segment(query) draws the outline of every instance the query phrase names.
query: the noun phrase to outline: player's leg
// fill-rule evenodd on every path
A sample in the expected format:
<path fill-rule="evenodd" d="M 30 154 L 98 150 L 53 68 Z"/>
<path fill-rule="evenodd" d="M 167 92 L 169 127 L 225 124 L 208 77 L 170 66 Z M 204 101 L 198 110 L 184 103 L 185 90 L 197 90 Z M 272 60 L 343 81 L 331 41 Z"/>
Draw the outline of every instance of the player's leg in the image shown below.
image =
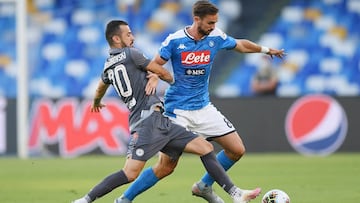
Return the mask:
<path fill-rule="evenodd" d="M 126 183 L 131 182 L 137 178 L 144 166 L 147 160 L 148 160 L 160 151 L 168 142 L 167 138 L 158 133 L 159 129 L 153 126 L 158 126 L 161 119 L 163 117 L 160 112 L 154 112 L 151 116 L 144 120 L 141 126 L 136 129 L 136 132 L 132 133 L 130 141 L 128 147 L 128 158 L 122 171 L 111 175 L 106 178 L 100 183 L 92 190 L 91 190 L 87 196 L 91 200 L 90 202 L 103 195 L 111 191 L 115 188 Z M 121 177 L 125 180 L 119 180 L 121 174 L 126 174 Z M 81 202 L 74 202 L 77 203 L 83 203 Z"/>
<path fill-rule="evenodd" d="M 211 103 L 209 105 L 200 110 L 194 111 L 175 110 L 177 117 L 172 120 L 176 123 L 182 124 L 186 123 L 188 129 L 202 135 L 207 139 L 216 141 L 222 146 L 224 150 L 218 153 L 217 158 L 219 162 L 226 171 L 233 166 L 235 162 L 241 158 L 245 151 L 245 149 L 240 137 L 238 135 L 235 128 L 216 108 Z M 220 198 L 213 192 L 212 187 L 214 179 L 206 172 L 202 179 L 193 185 L 192 191 L 194 195 L 201 197 L 205 199 L 209 202 L 214 202 L 218 203 L 224 201 L 217 201 L 222 198 Z"/>
<path fill-rule="evenodd" d="M 212 145 L 210 143 L 199 137 L 199 138 L 195 139 L 186 145 L 185 152 L 194 153 L 200 155 L 201 160 L 203 164 L 207 171 L 210 175 L 219 185 L 222 188 L 233 198 L 234 203 L 245 203 L 255 198 L 260 194 L 261 190 L 259 187 L 253 190 L 245 190 L 241 189 L 234 185 L 234 184 L 228 176 L 223 168 L 218 161 L 213 151 Z M 213 197 L 208 199 L 202 196 L 205 199 L 209 202 L 224 202 L 221 198 L 217 197 Z"/>
<path fill-rule="evenodd" d="M 200 137 L 199 137 L 188 143 L 185 149 L 185 152 L 192 153 L 200 155 L 201 160 L 204 166 L 207 171 L 217 182 L 224 190 L 228 192 L 234 185 L 226 174 L 225 171 L 222 166 L 218 162 L 214 153 L 212 144 Z"/>
<path fill-rule="evenodd" d="M 226 171 L 231 168 L 242 155 L 244 151 L 244 148 L 240 139 L 239 143 L 239 137 L 236 132 L 229 133 L 231 134 L 213 139 L 216 141 L 225 149 L 234 149 L 230 153 L 226 154 L 226 150 L 221 150 L 217 155 L 217 159 L 221 165 Z M 211 203 L 220 203 L 225 202 L 213 191 L 212 186 L 214 182 L 214 178 L 207 172 L 206 172 L 201 179 L 201 180 L 193 184 L 192 191 L 193 195 L 204 198 Z"/>
<path fill-rule="evenodd" d="M 245 147 L 240 137 L 236 131 L 227 135 L 215 138 L 212 139 L 219 144 L 223 149 L 217 155 L 217 159 L 226 171 L 230 169 L 244 154 L 245 152 Z M 214 179 L 207 173 L 206 173 L 198 184 L 202 185 L 203 184 L 209 186 L 210 186 L 214 183 Z"/>
<path fill-rule="evenodd" d="M 165 154 L 160 152 L 158 162 L 152 167 L 146 168 L 140 175 L 126 190 L 120 198 L 118 198 L 118 203 L 126 202 L 130 202 L 134 200 L 136 196 L 137 196 L 148 189 L 155 185 L 159 180 L 171 174 L 174 170 L 178 162 L 178 160 L 174 160 L 169 157 L 169 156 Z"/>
<path fill-rule="evenodd" d="M 154 117 L 157 117 L 158 119 L 156 123 L 154 122 L 152 126 L 157 126 L 157 128 L 150 129 L 153 131 L 153 139 L 150 141 L 157 146 L 162 146 L 161 148 L 157 147 L 158 151 L 161 151 L 157 164 L 152 167 L 145 169 L 144 171 L 129 188 L 125 191 L 123 195 L 115 200 L 116 203 L 124 203 L 131 202 L 134 198 L 154 185 L 161 179 L 166 176 L 172 173 L 177 164 L 177 162 L 181 154 L 187 143 L 196 138 L 196 136 L 186 131 L 185 128 L 175 125 L 166 117 L 161 114 L 154 113 Z M 184 141 L 178 144 L 175 140 L 179 140 Z M 149 122 L 147 118 L 144 122 Z M 164 144 L 159 145 L 160 142 Z"/>
<path fill-rule="evenodd" d="M 164 153 L 160 153 L 159 159 L 155 166 L 151 168 L 147 168 L 139 177 L 124 193 L 121 197 L 117 199 L 117 203 L 125 203 L 130 202 L 137 196 L 157 183 L 161 179 L 166 176 L 172 173 L 177 164 L 179 158 L 183 151 L 183 150 L 192 153 L 199 155 L 204 155 L 212 151 L 213 151 L 213 146 L 202 138 L 198 137 L 192 133 L 188 132 L 185 128 L 175 125 L 167 118 L 164 121 L 164 123 L 168 123 L 169 128 L 166 135 L 170 140 L 168 144 L 161 150 Z"/>
<path fill-rule="evenodd" d="M 116 188 L 120 186 L 128 183 L 133 181 L 139 174 L 143 168 L 146 162 L 132 159 L 130 159 L 130 158 L 126 160 L 125 165 L 123 169 L 114 173 L 110 175 L 105 178 L 99 183 L 86 195 L 84 197 L 74 201 L 73 203 L 88 203 L 92 202 L 101 197 L 107 194 Z"/>

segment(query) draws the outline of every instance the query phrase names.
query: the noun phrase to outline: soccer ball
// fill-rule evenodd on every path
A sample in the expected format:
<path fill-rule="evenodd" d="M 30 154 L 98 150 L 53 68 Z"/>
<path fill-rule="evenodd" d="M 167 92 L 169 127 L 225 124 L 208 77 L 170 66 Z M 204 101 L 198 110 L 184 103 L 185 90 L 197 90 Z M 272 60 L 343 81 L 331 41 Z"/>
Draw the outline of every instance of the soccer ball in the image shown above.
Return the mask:
<path fill-rule="evenodd" d="M 272 189 L 265 194 L 262 199 L 262 203 L 290 203 L 290 199 L 288 195 L 283 191 L 278 189 Z"/>

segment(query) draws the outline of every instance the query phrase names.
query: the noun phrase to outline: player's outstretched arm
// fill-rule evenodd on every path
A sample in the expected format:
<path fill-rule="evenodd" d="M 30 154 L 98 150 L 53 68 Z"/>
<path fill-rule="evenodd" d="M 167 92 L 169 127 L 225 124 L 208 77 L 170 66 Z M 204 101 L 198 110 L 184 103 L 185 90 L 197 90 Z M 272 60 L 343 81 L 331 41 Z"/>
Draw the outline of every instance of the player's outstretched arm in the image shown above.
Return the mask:
<path fill-rule="evenodd" d="M 147 68 L 147 70 L 158 75 L 160 79 L 161 79 L 169 83 L 169 84 L 173 84 L 174 83 L 174 79 L 170 72 L 167 70 L 162 66 L 164 64 L 159 64 L 156 59 L 150 62 L 146 68 Z"/>
<path fill-rule="evenodd" d="M 105 105 L 101 103 L 101 100 L 105 94 L 107 89 L 109 86 L 110 85 L 106 84 L 100 79 L 99 84 L 98 82 L 98 87 L 97 87 L 93 101 L 93 103 L 91 107 L 91 112 L 98 112 L 102 109 L 101 108 L 105 107 Z"/>
<path fill-rule="evenodd" d="M 268 55 L 272 57 L 275 56 L 281 58 L 283 58 L 285 54 L 284 49 L 278 50 L 273 48 L 269 48 L 264 46 L 261 46 L 249 40 L 243 39 L 237 39 L 237 43 L 235 49 L 237 51 L 241 53 L 263 53 Z"/>

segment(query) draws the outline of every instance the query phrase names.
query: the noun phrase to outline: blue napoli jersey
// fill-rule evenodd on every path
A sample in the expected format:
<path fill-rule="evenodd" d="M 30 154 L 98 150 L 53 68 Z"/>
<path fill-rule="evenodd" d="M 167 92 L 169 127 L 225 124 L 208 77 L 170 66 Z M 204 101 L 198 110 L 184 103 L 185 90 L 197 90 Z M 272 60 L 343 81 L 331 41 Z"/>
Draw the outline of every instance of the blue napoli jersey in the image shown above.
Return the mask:
<path fill-rule="evenodd" d="M 175 116 L 174 109 L 191 110 L 198 110 L 205 106 L 210 102 L 208 89 L 210 73 L 214 59 L 218 51 L 222 49 L 233 49 L 236 45 L 236 41 L 233 37 L 227 36 L 224 32 L 217 28 L 214 29 L 209 35 L 198 41 L 197 41 L 189 34 L 185 28 L 169 35 L 162 44 L 159 51 L 159 55 L 166 61 L 171 60 L 174 75 L 175 83 L 170 86 L 166 91 L 164 99 L 165 103 L 166 114 L 170 116 Z"/>

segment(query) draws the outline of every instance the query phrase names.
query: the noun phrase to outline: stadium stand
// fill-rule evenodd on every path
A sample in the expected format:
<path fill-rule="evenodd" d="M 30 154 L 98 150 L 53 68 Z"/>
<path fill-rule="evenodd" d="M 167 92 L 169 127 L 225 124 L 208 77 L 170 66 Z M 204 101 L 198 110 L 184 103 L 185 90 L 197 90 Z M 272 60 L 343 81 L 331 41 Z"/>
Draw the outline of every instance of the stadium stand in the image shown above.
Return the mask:
<path fill-rule="evenodd" d="M 52 0 L 28 0 L 29 19 L 27 36 L 29 41 L 29 92 L 32 97 L 48 97 L 52 98 L 69 97 L 92 97 L 108 50 L 103 34 L 104 26 L 108 20 L 116 18 L 127 20 L 136 36 L 136 46 L 140 48 L 150 57 L 156 52 L 161 42 L 170 32 L 183 27 L 191 22 L 191 8 L 193 1 L 187 0 L 154 0 L 150 1 L 130 0 L 105 0 L 101 1 L 93 0 L 89 1 L 77 0 L 70 1 Z M 314 92 L 349 96 L 360 95 L 360 66 L 359 62 L 360 54 L 359 38 L 360 34 L 360 1 L 352 0 L 321 0 L 317 1 L 291 0 L 289 5 L 283 8 L 281 13 L 276 20 L 260 38 L 258 43 L 279 48 L 285 48 L 288 54 L 285 60 L 274 60 L 273 64 L 276 70 L 279 82 L 276 94 L 280 96 L 295 96 Z M 16 97 L 16 67 L 15 8 L 13 3 L 0 3 L 0 95 L 12 98 Z M 244 60 L 234 66 L 231 75 L 214 91 L 216 96 L 225 97 L 248 96 L 254 95 L 250 87 L 250 81 L 260 65 L 259 54 L 245 55 Z M 238 1 L 232 0 L 212 1 L 227 12 L 222 13 L 218 26 L 226 30 L 231 30 L 227 23 L 236 18 L 241 9 Z M 163 83 L 162 89 L 167 88 Z"/>
<path fill-rule="evenodd" d="M 284 48 L 288 54 L 284 60 L 274 60 L 273 65 L 279 80 L 276 95 L 283 97 L 290 97 L 313 93 L 321 93 L 339 96 L 358 96 L 360 93 L 360 29 L 360 1 L 354 0 L 326 0 L 312 1 L 292 0 L 290 4 L 282 9 L 282 11 L 278 18 L 268 30 L 260 38 L 258 43 L 277 48 Z M 250 80 L 262 63 L 260 59 L 261 55 L 257 54 L 253 55 L 247 55 L 243 61 L 234 69 L 231 75 L 216 91 L 216 95 L 220 97 L 251 96 L 255 94 L 251 89 L 250 84 Z"/>

